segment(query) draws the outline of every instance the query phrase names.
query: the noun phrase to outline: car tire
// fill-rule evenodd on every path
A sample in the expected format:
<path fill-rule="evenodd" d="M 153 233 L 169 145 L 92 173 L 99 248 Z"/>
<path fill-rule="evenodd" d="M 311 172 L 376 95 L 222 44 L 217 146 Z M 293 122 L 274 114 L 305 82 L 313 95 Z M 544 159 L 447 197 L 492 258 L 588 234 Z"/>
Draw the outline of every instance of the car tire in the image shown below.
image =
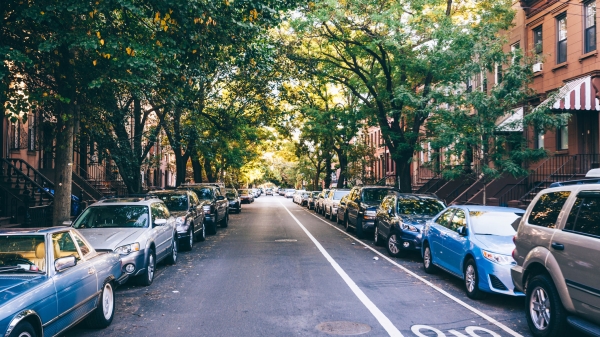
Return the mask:
<path fill-rule="evenodd" d="M 215 221 L 211 221 L 210 223 L 209 221 L 209 225 L 206 230 L 207 230 L 207 234 L 211 235 L 215 235 L 217 232 L 217 223 Z"/>
<path fill-rule="evenodd" d="M 329 219 L 329 213 L 328 215 L 326 208 L 324 211 L 324 217 L 327 219 Z"/>
<path fill-rule="evenodd" d="M 333 221 L 334 221 L 334 217 L 335 218 L 336 223 L 337 221 L 337 213 L 335 216 L 333 215 L 333 211 L 334 210 L 330 209 L 330 220 Z"/>
<path fill-rule="evenodd" d="M 386 248 L 389 255 L 393 257 L 400 257 L 405 256 L 405 251 L 404 251 L 397 246 L 399 242 L 397 233 L 392 231 L 388 236 Z"/>
<path fill-rule="evenodd" d="M 146 269 L 142 274 L 138 276 L 138 284 L 142 286 L 150 286 L 153 282 L 155 274 L 156 266 L 156 258 L 154 250 L 151 247 L 148 253 L 148 257 L 146 263 Z"/>
<path fill-rule="evenodd" d="M 423 253 L 423 263 L 424 271 L 429 274 L 433 274 L 437 272 L 437 267 L 432 263 L 433 258 L 431 250 L 429 244 L 425 243 Z"/>
<path fill-rule="evenodd" d="M 178 239 L 176 234 L 174 234 L 172 241 L 172 246 L 171 253 L 167 256 L 166 261 L 167 264 L 171 265 L 175 265 L 177 262 L 179 247 Z"/>
<path fill-rule="evenodd" d="M 220 224 L 220 225 L 222 228 L 226 228 L 228 227 L 229 217 L 229 212 L 226 212 L 225 216 L 222 220 Z"/>
<path fill-rule="evenodd" d="M 193 247 L 193 242 L 195 241 L 194 234 L 194 228 L 193 224 L 191 224 L 188 230 L 189 232 L 189 236 L 187 240 L 184 240 L 186 241 L 182 243 L 182 250 L 187 251 L 191 251 Z"/>
<path fill-rule="evenodd" d="M 87 317 L 85 321 L 87 326 L 94 329 L 102 329 L 107 327 L 111 324 L 114 317 L 115 307 L 115 302 L 114 289 L 111 283 L 107 282 L 104 286 L 97 305 L 96 309 Z"/>
<path fill-rule="evenodd" d="M 544 274 L 540 274 L 531 278 L 527 285 L 526 296 L 526 317 L 530 330 L 535 337 L 554 337 L 565 336 L 567 313 L 563 306 L 557 290 L 550 276 Z M 546 313 L 546 317 L 542 316 L 545 322 L 537 323 L 534 322 L 535 317 L 531 317 L 535 314 L 533 308 L 534 301 L 538 301 L 545 296 L 545 298 L 542 309 Z"/>
<path fill-rule="evenodd" d="M 350 232 L 351 230 L 349 223 L 348 215 L 347 213 L 344 219 L 344 224 L 345 230 L 346 232 Z"/>
<path fill-rule="evenodd" d="M 336 217 L 336 224 L 341 224 L 342 223 L 338 214 Z"/>
<path fill-rule="evenodd" d="M 205 223 L 203 220 L 201 232 L 200 233 L 198 237 L 197 236 L 197 241 L 201 241 L 199 242 L 205 241 L 206 237 L 206 228 Z"/>
<path fill-rule="evenodd" d="M 357 217 L 356 222 L 355 231 L 357 238 L 362 239 L 364 239 L 364 230 L 362 226 L 362 219 L 359 218 L 361 217 Z"/>
<path fill-rule="evenodd" d="M 465 283 L 465 289 L 468 297 L 472 299 L 477 300 L 485 298 L 486 293 L 479 289 L 479 283 L 480 279 L 475 261 L 470 257 L 466 262 L 464 266 L 463 275 L 463 280 Z"/>
<path fill-rule="evenodd" d="M 383 239 L 379 233 L 378 225 L 376 221 L 374 228 L 375 226 L 374 235 L 374 245 L 377 246 L 382 246 L 382 241 Z"/>
<path fill-rule="evenodd" d="M 30 323 L 26 321 L 22 321 L 14 328 L 9 336 L 10 337 L 38 337 L 34 328 Z"/>

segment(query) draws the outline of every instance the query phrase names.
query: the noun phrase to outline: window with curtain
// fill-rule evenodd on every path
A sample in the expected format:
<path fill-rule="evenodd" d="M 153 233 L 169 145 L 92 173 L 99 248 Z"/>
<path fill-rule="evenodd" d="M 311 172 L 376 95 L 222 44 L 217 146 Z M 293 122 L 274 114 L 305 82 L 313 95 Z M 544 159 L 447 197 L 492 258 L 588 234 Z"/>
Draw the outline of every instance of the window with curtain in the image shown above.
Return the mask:
<path fill-rule="evenodd" d="M 533 35 L 534 49 L 536 54 L 541 54 L 543 51 L 543 46 L 542 25 L 539 26 L 533 29 Z"/>
<path fill-rule="evenodd" d="M 591 1 L 584 4 L 584 20 L 585 28 L 584 32 L 585 48 L 585 53 L 591 52 L 596 50 L 596 1 Z"/>
<path fill-rule="evenodd" d="M 557 64 L 563 63 L 567 61 L 567 23 L 566 14 L 558 17 L 557 20 Z"/>
<path fill-rule="evenodd" d="M 544 142 L 545 134 L 542 132 L 538 134 L 537 139 L 537 148 L 539 149 L 544 148 Z"/>
<path fill-rule="evenodd" d="M 560 150 L 564 150 L 568 149 L 568 126 L 564 126 L 559 128 L 558 128 L 556 133 L 557 139 L 557 149 Z"/>

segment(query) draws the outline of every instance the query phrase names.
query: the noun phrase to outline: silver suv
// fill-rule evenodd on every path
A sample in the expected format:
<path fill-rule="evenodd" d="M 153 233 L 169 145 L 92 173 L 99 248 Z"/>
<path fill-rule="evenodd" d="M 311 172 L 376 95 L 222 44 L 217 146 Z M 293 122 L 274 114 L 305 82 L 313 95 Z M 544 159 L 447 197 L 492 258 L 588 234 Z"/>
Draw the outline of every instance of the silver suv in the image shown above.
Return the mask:
<path fill-rule="evenodd" d="M 510 270 L 516 289 L 526 292 L 526 316 L 532 335 L 545 337 L 564 336 L 567 325 L 600 337 L 600 185 L 563 184 L 565 185 L 543 190 L 533 199 L 521 221 L 516 235 L 514 239 L 516 247 L 512 255 L 518 264 Z"/>
<path fill-rule="evenodd" d="M 96 250 L 108 250 L 113 251 L 121 255 L 123 271 L 132 276 L 137 276 L 140 284 L 146 286 L 152 284 L 155 274 L 156 263 L 164 259 L 170 264 L 175 264 L 177 260 L 178 248 L 177 230 L 175 218 L 171 216 L 163 201 L 152 196 L 147 199 L 133 198 L 122 198 L 102 200 L 89 206 L 71 225 L 80 231 Z"/>

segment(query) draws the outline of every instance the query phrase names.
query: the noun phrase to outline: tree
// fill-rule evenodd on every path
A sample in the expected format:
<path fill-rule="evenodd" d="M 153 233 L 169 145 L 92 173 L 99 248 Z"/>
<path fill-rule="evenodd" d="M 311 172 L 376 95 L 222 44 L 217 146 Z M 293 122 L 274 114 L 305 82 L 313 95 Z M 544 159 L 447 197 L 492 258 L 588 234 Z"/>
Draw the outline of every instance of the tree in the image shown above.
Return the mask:
<path fill-rule="evenodd" d="M 479 57 L 487 67 L 494 62 L 501 62 L 502 39 L 497 38 L 500 32 L 509 28 L 514 15 L 510 1 L 487 0 L 475 2 L 457 2 L 442 0 L 403 2 L 383 0 L 360 0 L 344 3 L 322 2 L 306 7 L 302 16 L 292 21 L 299 43 L 289 42 L 290 53 L 295 60 L 303 63 L 316 74 L 341 84 L 360 100 L 373 121 L 380 127 L 384 141 L 396 165 L 396 183 L 402 191 L 412 192 L 410 164 L 423 130 L 424 123 L 437 112 L 440 106 L 451 105 L 463 94 L 451 89 L 465 83 L 470 73 L 464 73 L 467 66 L 472 65 L 474 58 Z"/>

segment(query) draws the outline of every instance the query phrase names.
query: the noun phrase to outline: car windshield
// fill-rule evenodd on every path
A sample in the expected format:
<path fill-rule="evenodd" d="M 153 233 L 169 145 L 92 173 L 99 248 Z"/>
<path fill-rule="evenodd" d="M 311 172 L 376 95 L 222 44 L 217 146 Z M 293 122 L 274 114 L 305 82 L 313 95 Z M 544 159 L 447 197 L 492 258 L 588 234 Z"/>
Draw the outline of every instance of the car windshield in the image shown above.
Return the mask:
<path fill-rule="evenodd" d="M 399 215 L 414 215 L 433 216 L 437 214 L 443 210 L 445 206 L 441 201 L 431 198 L 407 197 L 402 197 L 398 199 L 397 206 Z"/>
<path fill-rule="evenodd" d="M 350 191 L 335 191 L 333 196 L 333 200 L 340 200 L 340 199 L 348 194 L 349 194 Z"/>
<path fill-rule="evenodd" d="M 213 193 L 212 189 L 208 188 L 200 188 L 193 191 L 196 192 L 196 193 L 199 199 L 206 200 L 211 200 L 213 195 Z"/>
<path fill-rule="evenodd" d="M 112 205 L 110 206 L 97 206 L 87 208 L 78 218 L 73 225 L 74 228 L 129 228 L 131 227 L 136 228 L 149 227 L 149 221 L 148 206 L 127 205 Z"/>
<path fill-rule="evenodd" d="M 241 195 L 248 195 L 250 194 L 248 190 L 240 190 L 239 193 Z"/>
<path fill-rule="evenodd" d="M 469 211 L 470 219 L 470 224 L 474 234 L 506 236 L 513 236 L 516 232 L 512 225 L 516 221 L 522 216 L 512 212 L 488 211 Z"/>
<path fill-rule="evenodd" d="M 161 194 L 157 196 L 165 203 L 170 212 L 177 211 L 184 211 L 188 210 L 188 198 L 186 194 L 181 195 L 171 194 Z"/>
<path fill-rule="evenodd" d="M 0 237 L 0 273 L 7 272 L 37 272 L 46 270 L 46 256 L 45 239 L 43 235 L 5 235 Z"/>
<path fill-rule="evenodd" d="M 318 196 L 320 193 L 321 192 L 313 192 L 312 195 L 313 198 Z"/>
<path fill-rule="evenodd" d="M 236 198 L 236 194 L 232 192 L 227 192 L 226 195 L 227 199 L 232 200 Z"/>
<path fill-rule="evenodd" d="M 364 188 L 362 198 L 363 196 L 363 202 L 368 203 L 375 203 L 373 202 L 379 203 L 388 195 L 389 189 L 365 189 Z"/>

